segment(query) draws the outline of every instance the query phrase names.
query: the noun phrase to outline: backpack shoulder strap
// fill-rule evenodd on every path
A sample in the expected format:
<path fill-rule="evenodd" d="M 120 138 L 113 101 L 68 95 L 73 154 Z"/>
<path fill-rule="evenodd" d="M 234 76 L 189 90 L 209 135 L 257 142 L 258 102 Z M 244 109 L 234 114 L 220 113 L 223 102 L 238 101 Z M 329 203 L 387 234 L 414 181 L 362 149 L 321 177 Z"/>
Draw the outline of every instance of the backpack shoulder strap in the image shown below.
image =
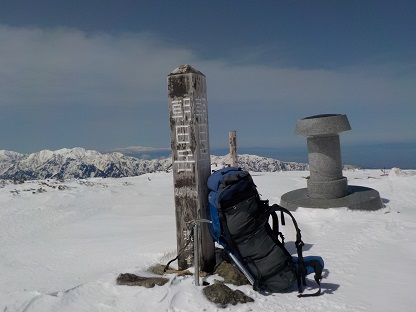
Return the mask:
<path fill-rule="evenodd" d="M 269 207 L 269 214 L 273 214 L 273 212 L 277 212 L 277 211 L 281 212 L 281 219 L 282 225 L 285 225 L 285 222 L 284 213 L 289 215 L 291 218 L 293 223 L 296 230 L 296 239 L 295 244 L 297 248 L 303 246 L 304 244 L 302 240 L 301 234 L 301 230 L 299 228 L 296 220 L 292 214 L 289 210 L 276 204 L 273 204 L 273 205 Z"/>
<path fill-rule="evenodd" d="M 297 252 L 298 258 L 297 281 L 299 293 L 302 293 L 303 289 L 302 285 L 306 287 L 306 275 L 307 271 L 304 265 L 302 249 L 304 245 L 301 235 L 301 231 L 298 226 L 297 221 L 289 210 L 276 204 L 271 205 L 273 206 L 269 206 L 268 212 L 272 215 L 279 211 L 281 212 L 281 219 L 282 225 L 285 225 L 284 213 L 290 216 L 296 230 L 296 239 L 295 244 Z"/>

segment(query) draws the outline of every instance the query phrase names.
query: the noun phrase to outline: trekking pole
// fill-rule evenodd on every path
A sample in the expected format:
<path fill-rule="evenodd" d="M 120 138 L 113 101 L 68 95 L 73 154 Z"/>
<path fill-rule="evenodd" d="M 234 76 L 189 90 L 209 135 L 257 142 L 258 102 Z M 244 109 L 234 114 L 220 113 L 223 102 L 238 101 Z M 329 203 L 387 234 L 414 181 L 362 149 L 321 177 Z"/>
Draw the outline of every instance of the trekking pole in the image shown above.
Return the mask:
<path fill-rule="evenodd" d="M 195 284 L 196 286 L 200 286 L 199 280 L 200 276 L 199 271 L 199 235 L 200 223 L 204 222 L 207 223 L 212 223 L 212 221 L 205 219 L 199 219 L 194 221 L 194 268 Z"/>
<path fill-rule="evenodd" d="M 246 277 L 252 286 L 253 284 L 254 286 L 255 281 L 251 274 L 246 270 L 242 264 L 235 255 L 234 255 L 230 252 L 228 252 L 228 254 L 236 265 L 240 270 Z"/>

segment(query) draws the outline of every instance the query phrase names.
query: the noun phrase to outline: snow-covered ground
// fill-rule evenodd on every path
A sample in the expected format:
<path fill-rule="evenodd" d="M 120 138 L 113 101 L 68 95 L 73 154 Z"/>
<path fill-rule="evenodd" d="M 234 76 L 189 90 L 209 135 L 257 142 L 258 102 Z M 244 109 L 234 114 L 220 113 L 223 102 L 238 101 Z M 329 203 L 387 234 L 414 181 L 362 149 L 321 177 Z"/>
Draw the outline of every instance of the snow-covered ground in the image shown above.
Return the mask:
<path fill-rule="evenodd" d="M 116 278 L 121 273 L 150 274 L 145 271 L 154 264 L 165 263 L 176 255 L 176 241 L 172 173 L 155 173 L 129 178 L 56 181 L 27 181 L 22 184 L 0 183 L 0 311 L 25 311 L 29 312 L 70 311 L 237 311 L 415 311 L 412 295 L 416 270 L 416 171 L 393 169 L 384 174 L 379 170 L 344 171 L 350 185 L 368 186 L 379 191 L 386 207 L 375 212 L 353 211 L 344 208 L 328 209 L 298 209 L 294 214 L 301 228 L 305 244 L 304 255 L 321 255 L 325 260 L 326 268 L 322 282 L 323 296 L 297 299 L 296 292 L 264 296 L 253 291 L 250 286 L 237 287 L 254 299 L 254 303 L 240 304 L 222 309 L 207 301 L 202 293 L 203 286 L 195 287 L 193 277 L 177 277 L 169 274 L 170 282 L 152 289 L 116 285 Z M 306 186 L 306 172 L 251 173 L 263 198 L 279 204 L 281 194 Z M 284 229 L 288 245 L 294 236 L 293 228 L 289 222 Z"/>

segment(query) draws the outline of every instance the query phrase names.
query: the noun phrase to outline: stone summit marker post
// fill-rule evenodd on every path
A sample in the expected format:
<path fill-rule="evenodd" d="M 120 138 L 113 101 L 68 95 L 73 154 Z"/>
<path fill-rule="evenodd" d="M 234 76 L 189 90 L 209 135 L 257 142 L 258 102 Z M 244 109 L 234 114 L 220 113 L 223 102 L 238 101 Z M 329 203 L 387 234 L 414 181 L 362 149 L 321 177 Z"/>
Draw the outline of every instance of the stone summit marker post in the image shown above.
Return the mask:
<path fill-rule="evenodd" d="M 189 243 L 186 248 L 187 240 L 194 224 L 197 220 L 206 219 L 206 211 L 208 204 L 208 195 L 207 180 L 211 173 L 207 104 L 206 85 L 206 79 L 205 75 L 188 65 L 183 65 L 178 67 L 168 75 L 168 100 L 169 104 L 174 190 L 177 236 L 177 245 L 178 253 L 184 248 L 184 253 L 179 255 L 178 262 L 179 269 L 184 270 L 194 264 L 193 243 Z M 200 228 L 202 235 L 195 235 L 199 240 L 200 270 L 208 272 L 213 271 L 215 264 L 215 248 L 206 223 L 201 222 L 199 226 L 195 226 L 196 230 Z"/>

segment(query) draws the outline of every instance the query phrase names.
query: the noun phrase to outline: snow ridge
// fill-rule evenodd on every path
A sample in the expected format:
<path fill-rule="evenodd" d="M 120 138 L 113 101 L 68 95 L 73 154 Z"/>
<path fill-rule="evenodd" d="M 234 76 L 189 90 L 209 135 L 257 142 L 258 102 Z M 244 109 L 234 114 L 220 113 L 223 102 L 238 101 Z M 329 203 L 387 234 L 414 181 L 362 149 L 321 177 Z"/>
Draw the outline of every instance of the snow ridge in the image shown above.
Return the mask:
<path fill-rule="evenodd" d="M 60 179 L 77 178 L 106 177 L 118 177 L 137 176 L 146 173 L 162 170 L 166 170 L 169 166 L 171 161 L 168 159 L 142 160 L 135 158 L 126 156 L 120 153 L 116 153 L 102 154 L 96 151 L 76 147 L 72 149 L 62 149 L 54 151 L 45 150 L 31 154 L 22 154 L 6 151 L 0 151 L 0 178 L 5 179 L 47 179 L 51 178 Z"/>
<path fill-rule="evenodd" d="M 97 151 L 76 147 L 71 149 L 64 148 L 56 151 L 44 150 L 31 154 L 20 154 L 15 152 L 0 150 L 0 178 L 5 179 L 47 179 L 52 178 L 57 179 L 82 178 L 100 177 L 104 178 L 111 177 L 115 178 L 133 176 L 159 171 L 168 171 L 171 167 L 172 162 L 170 158 L 146 160 L 130 157 L 118 152 L 103 154 Z M 246 170 L 261 172 L 288 171 L 296 170 L 308 170 L 308 164 L 297 163 L 293 162 L 285 162 L 269 158 L 252 155 L 238 155 L 239 166 Z M 212 156 L 212 164 L 216 164 L 221 167 L 230 163 L 229 156 Z"/>

